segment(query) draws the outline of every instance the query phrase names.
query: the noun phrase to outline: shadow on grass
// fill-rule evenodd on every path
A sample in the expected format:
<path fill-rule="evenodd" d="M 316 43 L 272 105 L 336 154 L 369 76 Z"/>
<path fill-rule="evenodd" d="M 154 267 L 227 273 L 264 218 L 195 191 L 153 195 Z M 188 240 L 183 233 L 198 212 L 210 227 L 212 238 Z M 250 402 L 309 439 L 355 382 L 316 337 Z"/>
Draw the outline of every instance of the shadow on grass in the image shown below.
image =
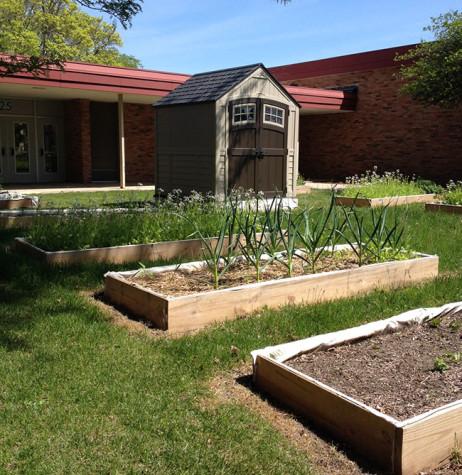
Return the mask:
<path fill-rule="evenodd" d="M 75 292 L 84 291 L 96 292 L 102 287 L 104 274 L 109 271 L 131 270 L 140 268 L 141 264 L 147 267 L 167 264 L 171 262 L 160 261 L 154 262 L 148 261 L 136 262 L 120 265 L 101 263 L 91 263 L 68 266 L 50 266 L 30 256 L 13 251 L 13 238 L 18 235 L 18 230 L 0 230 L 0 346 L 8 350 L 22 350 L 27 349 L 27 342 L 23 337 L 32 327 L 43 319 L 52 317 L 58 314 L 78 314 L 86 302 Z"/>
<path fill-rule="evenodd" d="M 327 432 L 323 428 L 304 417 L 298 414 L 288 407 L 267 393 L 259 390 L 253 383 L 252 374 L 238 376 L 234 381 L 255 396 L 260 398 L 269 403 L 271 407 L 278 411 L 288 413 L 297 422 L 303 426 L 307 430 L 311 432 L 328 444 L 333 446 L 339 451 L 345 454 L 348 458 L 356 463 L 360 469 L 369 475 L 385 475 L 389 472 L 384 472 L 379 470 L 369 461 L 357 454 L 348 444 L 335 439 Z"/>

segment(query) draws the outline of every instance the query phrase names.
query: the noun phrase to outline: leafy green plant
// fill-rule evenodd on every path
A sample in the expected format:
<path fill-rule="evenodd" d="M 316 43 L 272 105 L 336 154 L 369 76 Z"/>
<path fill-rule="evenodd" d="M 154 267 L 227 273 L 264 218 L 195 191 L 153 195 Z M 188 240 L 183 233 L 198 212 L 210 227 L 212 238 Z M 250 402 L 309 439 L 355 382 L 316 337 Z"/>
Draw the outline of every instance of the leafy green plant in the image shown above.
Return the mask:
<path fill-rule="evenodd" d="M 449 369 L 449 365 L 448 365 L 443 357 L 436 357 L 434 361 L 433 370 L 434 371 L 442 373 L 445 371 L 446 371 Z"/>
<path fill-rule="evenodd" d="M 284 209 L 281 202 L 279 203 L 276 216 L 278 229 L 280 237 L 281 247 L 283 251 L 281 255 L 278 256 L 277 260 L 286 268 L 288 277 L 293 277 L 294 261 L 297 254 L 297 243 L 300 214 L 298 215 L 291 209 Z"/>
<path fill-rule="evenodd" d="M 453 205 L 462 205 L 462 181 L 454 182 L 455 181 L 450 181 L 447 186 L 446 189 L 442 192 L 441 197 L 443 203 Z"/>
<path fill-rule="evenodd" d="M 311 274 L 316 272 L 316 264 L 320 258 L 325 252 L 327 247 L 331 245 L 333 235 L 339 234 L 337 229 L 330 224 L 337 224 L 337 220 L 331 223 L 331 217 L 336 214 L 335 207 L 335 196 L 332 194 L 328 208 L 323 208 L 315 210 L 311 209 L 304 210 L 301 215 L 301 225 L 298 230 L 298 238 L 302 245 L 302 253 L 297 255 L 310 267 Z"/>
<path fill-rule="evenodd" d="M 399 257 L 408 258 L 412 251 L 406 251 L 403 246 L 404 226 L 405 220 L 401 222 L 396 213 L 390 225 L 389 212 L 389 206 L 374 208 L 368 208 L 367 211 L 361 211 L 353 205 L 349 208 L 341 207 L 345 219 L 343 228 L 337 231 L 343 237 L 357 257 L 359 266 L 361 266 L 370 261 L 375 262 L 381 262 Z"/>
<path fill-rule="evenodd" d="M 403 174 L 399 170 L 393 171 L 386 171 L 382 174 L 378 173 L 378 168 L 374 166 L 373 170 L 367 170 L 364 174 L 351 176 L 346 178 L 347 187 L 342 191 L 342 195 L 349 197 L 378 198 L 410 195 L 421 194 L 426 192 L 424 187 L 417 181 L 415 177 L 409 177 Z"/>
<path fill-rule="evenodd" d="M 431 328 L 439 328 L 441 325 L 441 318 L 437 317 L 429 321 L 429 323 L 428 323 Z"/>
<path fill-rule="evenodd" d="M 348 244 L 353 252 L 357 256 L 359 267 L 364 264 L 367 257 L 367 245 L 366 241 L 367 237 L 365 215 L 360 213 L 353 205 L 351 208 L 343 207 L 341 209 L 345 218 L 344 220 L 345 224 L 344 229 L 338 231 L 340 234 Z"/>
<path fill-rule="evenodd" d="M 240 250 L 247 263 L 254 267 L 256 274 L 256 280 L 258 283 L 261 279 L 261 275 L 267 265 L 274 259 L 276 250 L 273 246 L 277 246 L 276 238 L 278 222 L 271 218 L 274 213 L 277 201 L 274 198 L 269 205 L 266 202 L 261 196 L 257 195 L 254 201 L 249 202 L 245 207 L 245 212 L 240 214 L 237 221 L 239 231 L 243 239 L 240 243 Z M 272 253 L 272 257 L 263 262 L 263 256 L 267 253 L 269 249 Z M 269 236 L 271 241 L 267 241 Z"/>
<path fill-rule="evenodd" d="M 441 356 L 435 358 L 434 363 L 433 370 L 441 373 L 450 369 L 450 364 L 459 364 L 462 360 L 462 352 L 448 352 Z"/>
<path fill-rule="evenodd" d="M 202 251 L 205 262 L 212 275 L 214 288 L 218 289 L 220 280 L 232 265 L 235 259 L 234 253 L 236 246 L 240 241 L 239 233 L 236 235 L 237 207 L 233 201 L 230 201 L 228 206 L 224 208 L 224 213 L 218 231 L 216 238 L 212 240 L 207 236 L 203 234 L 197 224 L 193 223 L 196 227 L 196 231 L 192 234 L 198 236 L 201 241 L 202 247 Z M 184 219 L 191 219 L 185 216 Z"/>

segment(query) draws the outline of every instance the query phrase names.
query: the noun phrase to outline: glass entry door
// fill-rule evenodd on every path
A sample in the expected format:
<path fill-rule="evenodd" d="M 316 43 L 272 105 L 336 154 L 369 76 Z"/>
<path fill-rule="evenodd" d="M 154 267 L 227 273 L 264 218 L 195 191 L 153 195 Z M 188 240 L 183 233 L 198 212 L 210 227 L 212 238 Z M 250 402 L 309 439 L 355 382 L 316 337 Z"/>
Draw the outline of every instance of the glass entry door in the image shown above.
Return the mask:
<path fill-rule="evenodd" d="M 7 124 L 5 119 L 0 118 L 0 183 L 6 183 L 6 177 L 7 155 Z"/>
<path fill-rule="evenodd" d="M 26 118 L 6 118 L 0 120 L 0 158 L 1 174 L 0 176 L 2 183 L 30 183 L 36 181 L 36 167 L 35 138 L 33 124 L 33 120 Z"/>
<path fill-rule="evenodd" d="M 55 181 L 63 176 L 63 171 L 60 128 L 58 123 L 55 119 L 49 118 L 51 119 L 39 119 L 37 125 L 38 147 L 39 177 L 41 181 Z"/>

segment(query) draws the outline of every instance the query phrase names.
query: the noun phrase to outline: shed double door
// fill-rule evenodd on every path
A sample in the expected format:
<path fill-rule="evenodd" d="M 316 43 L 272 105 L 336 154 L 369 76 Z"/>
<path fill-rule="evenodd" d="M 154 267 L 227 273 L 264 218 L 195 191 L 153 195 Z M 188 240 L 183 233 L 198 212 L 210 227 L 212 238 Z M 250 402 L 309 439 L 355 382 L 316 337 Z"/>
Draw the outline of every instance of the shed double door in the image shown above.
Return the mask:
<path fill-rule="evenodd" d="M 257 192 L 263 192 L 267 197 L 286 192 L 287 138 L 288 106 L 282 103 L 261 99 L 242 99 L 229 102 L 229 125 L 228 172 L 228 190 L 236 189 L 251 190 Z"/>

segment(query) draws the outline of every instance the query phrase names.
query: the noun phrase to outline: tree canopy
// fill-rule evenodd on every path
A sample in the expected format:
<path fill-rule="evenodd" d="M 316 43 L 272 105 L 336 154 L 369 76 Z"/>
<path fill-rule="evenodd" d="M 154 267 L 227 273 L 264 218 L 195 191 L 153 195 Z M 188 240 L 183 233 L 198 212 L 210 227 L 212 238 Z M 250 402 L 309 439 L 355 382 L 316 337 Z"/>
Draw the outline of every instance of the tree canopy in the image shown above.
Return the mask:
<path fill-rule="evenodd" d="M 397 56 L 397 60 L 405 62 L 401 68 L 399 76 L 406 81 L 401 90 L 418 101 L 428 105 L 438 105 L 446 107 L 454 107 L 462 104 L 462 12 L 452 11 L 432 19 L 431 25 L 424 29 L 434 34 L 434 41 L 424 41 L 404 55 Z"/>
<path fill-rule="evenodd" d="M 101 17 L 91 15 L 81 10 L 78 4 L 103 11 L 119 19 L 125 27 L 135 13 L 139 11 L 136 7 L 140 3 L 114 0 L 104 2 L 63 0 L 0 0 L 0 24 L 9 26 L 0 30 L 0 52 L 8 54 L 0 62 L 6 74 L 22 70 L 36 72 L 50 65 L 61 65 L 64 61 L 74 60 L 109 65 L 139 67 L 141 63 L 135 57 L 121 53 L 119 49 L 123 44 L 115 22 L 109 23 Z"/>

